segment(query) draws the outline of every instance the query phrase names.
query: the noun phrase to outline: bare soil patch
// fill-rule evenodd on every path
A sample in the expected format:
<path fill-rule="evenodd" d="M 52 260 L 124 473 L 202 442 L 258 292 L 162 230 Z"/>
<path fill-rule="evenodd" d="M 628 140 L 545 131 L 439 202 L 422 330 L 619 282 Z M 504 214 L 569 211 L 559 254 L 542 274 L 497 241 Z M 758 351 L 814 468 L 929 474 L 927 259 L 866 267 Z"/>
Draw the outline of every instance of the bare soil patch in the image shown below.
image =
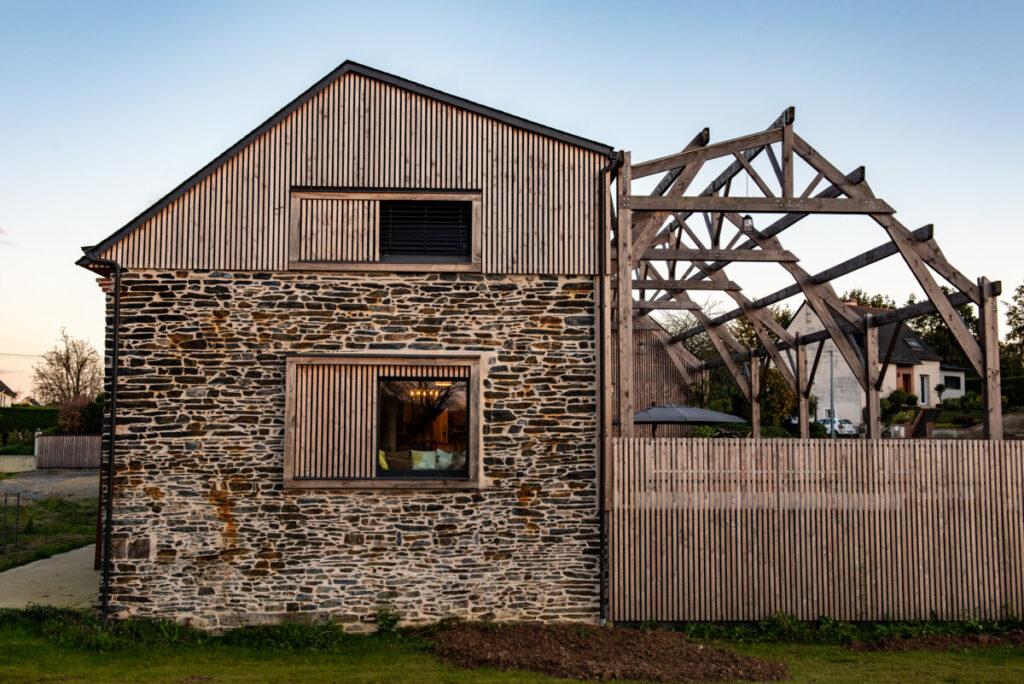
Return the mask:
<path fill-rule="evenodd" d="M 1015 631 L 1002 635 L 980 634 L 950 635 L 930 635 L 911 637 L 887 637 L 865 642 L 856 642 L 849 645 L 850 650 L 861 652 L 903 652 L 919 650 L 940 651 L 952 649 L 979 648 L 992 648 L 1004 646 L 1024 647 L 1024 631 Z"/>
<path fill-rule="evenodd" d="M 691 643 L 680 633 L 648 629 L 604 628 L 565 624 L 505 624 L 497 625 L 460 623 L 450 628 L 441 630 L 434 635 L 435 651 L 446 661 L 465 668 L 485 667 L 503 670 L 528 670 L 554 676 L 591 681 L 603 681 L 617 679 L 670 682 L 737 681 L 777 681 L 789 678 L 784 664 L 741 655 L 725 649 Z"/>

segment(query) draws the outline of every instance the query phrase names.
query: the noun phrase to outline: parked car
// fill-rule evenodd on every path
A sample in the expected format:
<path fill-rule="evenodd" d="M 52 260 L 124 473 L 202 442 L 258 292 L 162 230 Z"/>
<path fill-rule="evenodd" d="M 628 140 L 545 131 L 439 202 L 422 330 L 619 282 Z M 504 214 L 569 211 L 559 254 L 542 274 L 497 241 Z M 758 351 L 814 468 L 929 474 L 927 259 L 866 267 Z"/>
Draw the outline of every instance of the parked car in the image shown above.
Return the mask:
<path fill-rule="evenodd" d="M 835 419 L 835 434 L 838 436 L 856 436 L 858 431 L 851 421 L 847 419 Z M 828 433 L 832 434 L 832 423 L 833 419 L 829 418 L 824 418 L 817 421 L 819 424 L 823 425 Z"/>

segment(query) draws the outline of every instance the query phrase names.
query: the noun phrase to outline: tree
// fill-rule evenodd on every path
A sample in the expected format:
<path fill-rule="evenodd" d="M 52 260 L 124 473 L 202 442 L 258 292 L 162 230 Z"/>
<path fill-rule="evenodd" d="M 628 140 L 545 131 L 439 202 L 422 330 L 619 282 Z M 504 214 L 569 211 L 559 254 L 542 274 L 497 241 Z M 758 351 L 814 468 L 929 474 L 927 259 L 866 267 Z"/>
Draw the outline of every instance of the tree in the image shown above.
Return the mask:
<path fill-rule="evenodd" d="M 783 420 L 793 415 L 796 410 L 796 398 L 780 372 L 776 368 L 770 367 L 765 369 L 761 397 L 761 417 L 763 426 L 780 426 Z"/>
<path fill-rule="evenodd" d="M 44 353 L 41 362 L 33 367 L 36 396 L 45 404 L 63 404 L 75 398 L 84 397 L 87 401 L 94 398 L 102 391 L 103 381 L 103 369 L 99 354 L 87 341 L 72 337 L 62 327 L 58 344 L 51 350 Z"/>
<path fill-rule="evenodd" d="M 1015 289 L 1010 303 L 1003 302 L 1006 306 L 1006 316 L 1008 327 L 1006 338 L 1008 342 L 1014 343 L 1020 345 L 1024 345 L 1024 282 Z"/>
<path fill-rule="evenodd" d="M 939 313 L 931 313 L 907 321 L 908 326 L 918 334 L 924 342 L 936 352 L 945 363 L 971 368 L 972 366 L 943 319 Z M 979 321 L 973 304 L 962 304 L 955 309 L 967 326 L 969 331 L 973 336 L 977 337 L 979 333 Z M 907 307 L 917 302 L 915 297 L 912 293 L 907 302 Z M 946 286 L 941 287 L 944 294 L 951 294 L 952 290 Z"/>
<path fill-rule="evenodd" d="M 858 306 L 875 308 L 896 309 L 896 303 L 890 296 L 882 294 L 877 294 L 869 295 L 863 288 L 854 288 L 843 293 L 842 300 L 855 300 Z"/>
<path fill-rule="evenodd" d="M 751 349 L 755 349 L 762 346 L 750 322 L 745 315 L 730 323 L 729 328 L 735 339 L 744 346 Z M 774 319 L 782 328 L 786 328 L 792 320 L 794 314 L 787 305 L 781 304 L 767 307 L 768 311 Z M 780 338 L 768 328 L 768 335 L 772 342 L 777 344 Z"/>
<path fill-rule="evenodd" d="M 1015 289 L 1011 302 L 1005 302 L 1007 323 L 1006 340 L 1001 346 L 1000 353 L 1002 373 L 1004 377 L 1012 377 L 1024 374 L 1024 282 Z"/>

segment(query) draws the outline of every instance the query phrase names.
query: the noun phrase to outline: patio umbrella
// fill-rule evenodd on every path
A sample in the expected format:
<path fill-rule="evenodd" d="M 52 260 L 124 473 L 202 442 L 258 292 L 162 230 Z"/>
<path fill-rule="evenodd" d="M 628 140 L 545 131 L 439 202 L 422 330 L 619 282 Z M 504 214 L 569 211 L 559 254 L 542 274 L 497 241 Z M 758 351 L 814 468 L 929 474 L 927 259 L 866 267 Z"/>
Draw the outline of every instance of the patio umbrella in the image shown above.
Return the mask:
<path fill-rule="evenodd" d="M 701 408 L 686 406 L 681 406 L 669 403 L 665 405 L 655 405 L 634 414 L 634 424 L 679 424 L 708 425 L 722 423 L 747 423 L 745 419 L 737 416 Z"/>
<path fill-rule="evenodd" d="M 647 409 L 634 413 L 634 424 L 652 424 L 652 436 L 657 425 L 668 424 L 709 425 L 723 423 L 748 423 L 744 418 L 733 415 L 696 407 L 682 406 L 669 403 L 665 405 L 654 405 Z"/>

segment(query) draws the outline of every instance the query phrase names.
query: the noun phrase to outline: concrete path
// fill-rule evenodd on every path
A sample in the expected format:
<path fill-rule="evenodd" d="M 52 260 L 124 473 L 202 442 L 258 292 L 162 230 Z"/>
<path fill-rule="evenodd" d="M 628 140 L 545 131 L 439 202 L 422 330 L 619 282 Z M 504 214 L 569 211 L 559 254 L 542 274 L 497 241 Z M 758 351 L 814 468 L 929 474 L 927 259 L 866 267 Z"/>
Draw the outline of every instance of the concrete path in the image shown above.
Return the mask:
<path fill-rule="evenodd" d="M 23 608 L 32 603 L 59 607 L 86 608 L 98 601 L 100 572 L 93 570 L 95 544 L 78 549 L 11 569 L 0 573 L 0 608 Z"/>

